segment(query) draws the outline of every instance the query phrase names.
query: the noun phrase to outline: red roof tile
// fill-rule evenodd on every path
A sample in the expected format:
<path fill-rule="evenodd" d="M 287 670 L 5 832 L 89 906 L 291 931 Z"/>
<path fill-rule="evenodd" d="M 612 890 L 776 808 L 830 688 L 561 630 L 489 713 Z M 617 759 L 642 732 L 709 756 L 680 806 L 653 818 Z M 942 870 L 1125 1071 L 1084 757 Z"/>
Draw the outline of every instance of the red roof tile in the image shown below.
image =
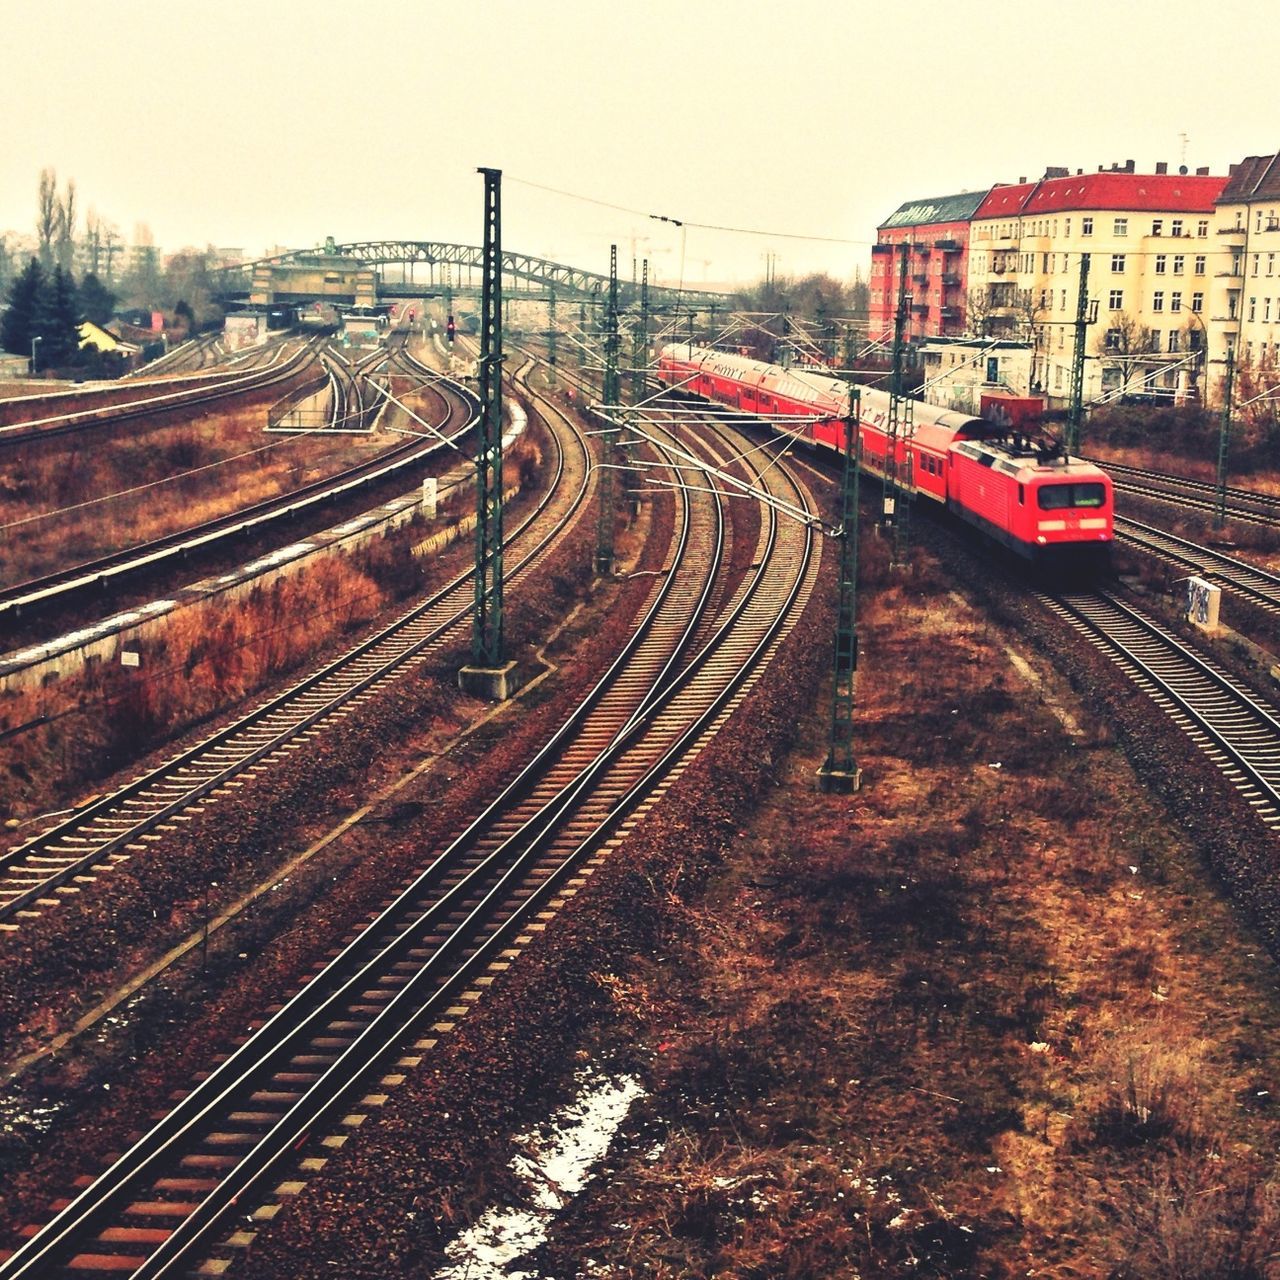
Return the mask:
<path fill-rule="evenodd" d="M 1226 177 L 1203 175 L 1147 175 L 1105 171 L 993 188 L 974 216 L 975 220 L 1041 213 L 1068 212 L 1078 210 L 1116 210 L 1188 212 L 1210 212 L 1227 182 Z"/>

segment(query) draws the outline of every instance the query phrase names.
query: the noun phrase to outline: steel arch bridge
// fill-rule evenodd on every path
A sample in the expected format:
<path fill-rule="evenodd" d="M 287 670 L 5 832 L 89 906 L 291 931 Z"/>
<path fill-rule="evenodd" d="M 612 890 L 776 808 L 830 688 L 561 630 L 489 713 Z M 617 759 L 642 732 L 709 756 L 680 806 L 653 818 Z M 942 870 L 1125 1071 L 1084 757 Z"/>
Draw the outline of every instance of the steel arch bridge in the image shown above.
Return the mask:
<path fill-rule="evenodd" d="M 449 292 L 466 295 L 479 292 L 483 269 L 483 250 L 477 246 L 441 242 L 389 239 L 338 244 L 331 239 L 323 247 L 286 253 L 221 269 L 219 294 L 229 299 L 256 297 L 266 290 L 278 298 L 326 295 L 326 289 L 307 288 L 307 282 L 337 276 L 336 284 L 376 267 L 402 266 L 405 279 L 376 282 L 378 296 L 422 296 Z M 501 256 L 505 290 L 509 296 L 555 297 L 566 300 L 589 300 L 607 296 L 610 277 L 526 254 L 504 251 Z M 723 307 L 731 302 L 731 294 L 649 285 L 650 303 L 661 306 Z M 635 283 L 619 281 L 619 300 L 625 305 L 639 293 Z"/>

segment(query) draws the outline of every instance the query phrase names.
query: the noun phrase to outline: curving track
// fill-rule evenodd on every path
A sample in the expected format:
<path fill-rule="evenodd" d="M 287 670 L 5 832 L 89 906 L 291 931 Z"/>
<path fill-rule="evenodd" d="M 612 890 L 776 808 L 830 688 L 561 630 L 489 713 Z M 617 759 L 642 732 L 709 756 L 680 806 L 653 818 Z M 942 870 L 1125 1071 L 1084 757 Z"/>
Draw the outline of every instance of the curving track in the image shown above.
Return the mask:
<path fill-rule="evenodd" d="M 101 864 L 126 860 L 157 827 L 213 794 L 219 794 L 235 777 L 285 751 L 295 740 L 342 713 L 439 647 L 469 616 L 472 576 L 466 572 L 400 617 L 396 622 L 239 720 L 110 795 L 81 808 L 47 830 L 0 855 L 0 925 L 12 929 L 35 913 L 59 904 L 58 896 L 81 892 Z M 513 551 L 524 553 L 518 561 L 509 561 L 509 578 L 525 573 L 586 496 L 585 442 L 574 444 L 579 455 L 571 469 L 562 455 L 557 480 L 536 510 L 512 533 Z M 578 484 L 560 483 L 570 469 L 578 475 Z"/>
<path fill-rule="evenodd" d="M 665 572 L 656 579 L 648 614 L 617 661 L 528 768 L 323 970 L 97 1181 L 0 1267 L 1 1280 L 105 1273 L 143 1278 L 187 1273 L 229 1207 L 244 1209 L 267 1172 L 326 1119 L 418 1028 L 458 1017 L 477 977 L 507 967 L 507 959 L 588 874 L 621 827 L 655 799 L 740 699 L 813 589 L 817 559 L 812 531 L 798 523 L 762 518 L 752 568 L 724 600 L 717 575 L 725 549 L 724 501 L 707 475 L 704 491 L 681 493 L 680 537 Z M 807 499 L 780 467 L 766 481 L 798 504 Z M 737 447 L 721 445 L 719 462 Z"/>
<path fill-rule="evenodd" d="M 1274 831 L 1280 827 L 1280 715 L 1221 668 L 1142 612 L 1104 592 L 1053 597 L 1041 595 L 1040 599 L 1122 669 L 1181 728 L 1228 777 L 1266 825 Z"/>

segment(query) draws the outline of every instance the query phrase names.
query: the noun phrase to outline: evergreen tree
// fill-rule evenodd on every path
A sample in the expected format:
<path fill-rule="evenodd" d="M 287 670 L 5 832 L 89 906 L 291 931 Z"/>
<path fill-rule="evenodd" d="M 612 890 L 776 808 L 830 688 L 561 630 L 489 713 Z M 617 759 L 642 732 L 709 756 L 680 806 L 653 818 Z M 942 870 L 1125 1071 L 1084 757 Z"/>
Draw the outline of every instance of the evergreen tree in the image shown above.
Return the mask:
<path fill-rule="evenodd" d="M 79 303 L 85 319 L 102 326 L 111 318 L 118 300 L 117 295 L 105 286 L 94 272 L 89 272 L 82 278 L 79 288 Z"/>
<path fill-rule="evenodd" d="M 72 361 L 79 351 L 80 338 L 78 327 L 82 320 L 74 277 L 57 265 L 39 297 L 34 332 L 42 338 L 41 363 L 50 366 L 64 365 Z"/>
<path fill-rule="evenodd" d="M 8 308 L 0 325 L 0 342 L 5 350 L 13 354 L 30 355 L 32 338 L 37 334 L 36 318 L 44 285 L 44 274 L 37 259 L 33 258 L 14 280 L 8 291 Z"/>

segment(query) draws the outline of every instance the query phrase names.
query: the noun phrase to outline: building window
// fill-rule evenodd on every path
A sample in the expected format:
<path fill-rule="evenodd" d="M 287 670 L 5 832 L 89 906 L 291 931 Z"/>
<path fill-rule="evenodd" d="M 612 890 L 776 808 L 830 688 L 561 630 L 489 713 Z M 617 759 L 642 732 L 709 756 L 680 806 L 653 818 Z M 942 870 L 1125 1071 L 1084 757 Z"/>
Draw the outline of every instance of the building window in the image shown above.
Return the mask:
<path fill-rule="evenodd" d="M 1155 312 L 1162 312 L 1164 309 L 1164 291 L 1158 290 L 1154 292 L 1152 300 L 1152 310 Z"/>
<path fill-rule="evenodd" d="M 1081 232 L 1082 236 L 1092 236 L 1094 219 L 1089 216 L 1082 217 L 1081 228 Z"/>
<path fill-rule="evenodd" d="M 1123 273 L 1125 269 L 1125 254 L 1113 254 L 1111 260 L 1111 271 L 1114 273 Z"/>
<path fill-rule="evenodd" d="M 1197 221 L 1197 237 L 1202 238 L 1208 237 L 1209 223 L 1207 219 L 1202 219 Z"/>
<path fill-rule="evenodd" d="M 1116 236 L 1127 236 L 1128 230 L 1128 218 L 1115 218 L 1113 225 L 1113 234 Z"/>
<path fill-rule="evenodd" d="M 1256 253 L 1253 255 L 1252 270 L 1252 276 L 1257 277 L 1259 273 L 1260 258 L 1260 254 Z"/>
<path fill-rule="evenodd" d="M 1185 267 L 1185 256 L 1181 254 L 1173 255 L 1172 266 L 1172 272 L 1176 275 L 1180 275 L 1184 273 Z"/>
<path fill-rule="evenodd" d="M 1155 257 L 1155 264 L 1154 269 L 1156 274 L 1165 274 L 1167 269 L 1167 255 L 1158 253 Z"/>
<path fill-rule="evenodd" d="M 1249 297 L 1248 320 L 1251 322 L 1256 320 L 1256 297 Z"/>
<path fill-rule="evenodd" d="M 1171 353 L 1177 352 L 1180 348 L 1180 330 L 1169 330 L 1168 337 L 1168 343 L 1167 350 Z"/>
<path fill-rule="evenodd" d="M 1263 318 L 1264 322 L 1271 322 L 1271 307 L 1272 301 L 1271 297 L 1264 298 L 1264 313 Z"/>
<path fill-rule="evenodd" d="M 1195 255 L 1194 264 L 1194 274 L 1201 276 L 1206 275 L 1206 255 Z"/>
<path fill-rule="evenodd" d="M 1120 345 L 1121 334 L 1119 329 L 1114 328 L 1107 330 L 1104 340 L 1104 346 L 1106 350 L 1117 350 Z"/>
<path fill-rule="evenodd" d="M 1109 292 L 1109 310 L 1114 311 L 1119 311 L 1123 309 L 1123 290 L 1119 289 L 1114 289 Z"/>
<path fill-rule="evenodd" d="M 1071 218 L 1067 217 L 1064 221 L 1064 237 L 1070 237 L 1071 233 Z"/>
<path fill-rule="evenodd" d="M 1274 267 L 1276 254 L 1273 252 L 1268 254 L 1267 259 L 1267 270 L 1266 274 L 1271 277 L 1274 273 Z"/>
<path fill-rule="evenodd" d="M 1171 236 L 1180 237 L 1183 235 L 1183 220 L 1176 219 L 1171 222 Z"/>
<path fill-rule="evenodd" d="M 1042 256 L 1042 273 L 1047 275 L 1050 271 L 1050 255 L 1048 252 L 1044 252 Z"/>
<path fill-rule="evenodd" d="M 1180 312 L 1182 308 L 1182 293 L 1179 291 L 1173 291 L 1170 296 L 1170 312 Z"/>
<path fill-rule="evenodd" d="M 1161 236 L 1163 233 L 1163 219 L 1154 219 L 1152 223 L 1152 230 L 1151 234 L 1154 236 Z"/>
<path fill-rule="evenodd" d="M 1157 354 L 1160 350 L 1160 331 L 1156 330 L 1150 330 L 1149 346 L 1148 350 Z"/>
<path fill-rule="evenodd" d="M 1061 292 L 1061 296 L 1060 309 L 1065 311 L 1067 307 L 1067 292 L 1064 288 Z"/>

